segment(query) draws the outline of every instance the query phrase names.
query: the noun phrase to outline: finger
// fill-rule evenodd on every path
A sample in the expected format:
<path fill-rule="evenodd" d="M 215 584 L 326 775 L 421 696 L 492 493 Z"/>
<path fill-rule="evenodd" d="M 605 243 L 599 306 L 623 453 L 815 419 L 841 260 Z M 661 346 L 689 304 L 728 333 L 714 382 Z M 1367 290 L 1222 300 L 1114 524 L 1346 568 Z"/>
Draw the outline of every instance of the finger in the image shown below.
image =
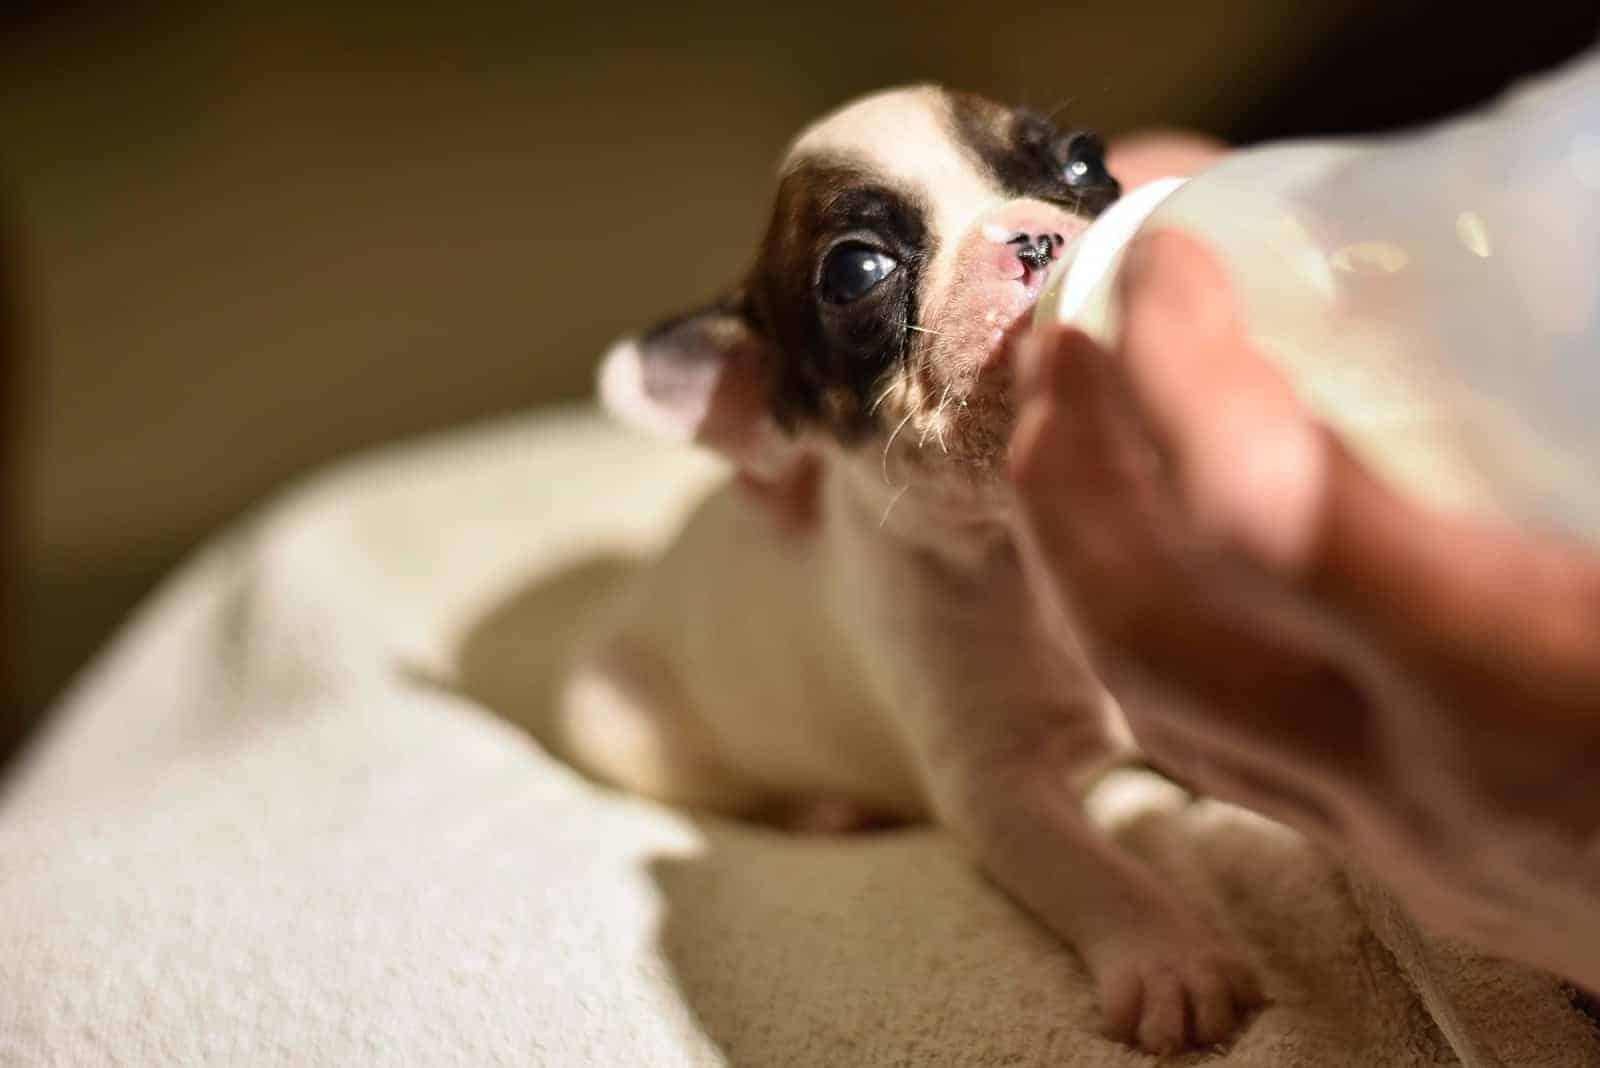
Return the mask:
<path fill-rule="evenodd" d="M 1180 694 L 1161 701 L 1150 696 L 1155 684 L 1143 681 L 1134 700 L 1122 700 L 1122 686 L 1128 672 L 1106 672 L 1108 689 L 1119 697 L 1119 704 L 1142 754 L 1163 774 L 1198 793 L 1241 805 L 1328 842 L 1339 839 L 1348 823 L 1349 791 L 1342 778 L 1331 776 L 1315 755 L 1285 754 L 1268 738 L 1243 737 L 1225 720 L 1220 728 L 1211 722 L 1219 714 Z"/>
<path fill-rule="evenodd" d="M 1458 698 L 1463 715 L 1513 716 L 1526 728 L 1539 723 L 1595 726 L 1600 701 L 1600 556 L 1549 537 L 1429 510 L 1400 497 L 1341 447 L 1331 450 L 1320 531 L 1304 588 L 1390 663 L 1421 680 L 1432 692 Z"/>
<path fill-rule="evenodd" d="M 1108 169 L 1128 191 L 1160 177 L 1189 175 L 1209 165 L 1226 152 L 1228 147 L 1224 142 L 1192 131 L 1168 130 L 1149 130 L 1117 138 L 1109 146 L 1106 159 Z"/>
<path fill-rule="evenodd" d="M 1034 570 L 1049 577 L 1046 586 L 1114 657 L 1130 657 L 1151 674 L 1189 693 L 1212 727 L 1242 758 L 1289 757 L 1301 768 L 1364 763 L 1367 728 L 1366 698 L 1322 652 L 1305 626 L 1296 627 L 1276 603 L 1271 579 L 1237 566 L 1192 530 L 1146 440 L 1103 350 L 1079 332 L 1047 334 L 1040 342 L 1012 463 L 1025 520 L 1024 549 Z"/>
<path fill-rule="evenodd" d="M 1201 246 L 1179 234 L 1160 234 L 1131 248 L 1122 276 L 1125 370 L 1130 388 L 1178 485 L 1186 512 L 1198 531 L 1279 575 L 1324 616 L 1341 619 L 1345 636 L 1361 638 L 1372 660 L 1406 676 L 1421 670 L 1425 687 L 1452 702 L 1468 694 L 1467 706 L 1593 724 L 1600 688 L 1600 558 L 1547 538 L 1435 512 L 1401 499 L 1304 412 L 1286 379 L 1246 344 L 1223 273 Z"/>
<path fill-rule="evenodd" d="M 1057 593 L 1076 583 L 1098 612 L 1114 611 L 1121 603 L 1137 608 L 1148 596 L 1127 588 L 1151 573 L 1146 563 L 1156 553 L 1147 531 L 1165 518 L 1158 514 L 1163 490 L 1155 467 L 1157 460 L 1109 375 L 1106 352 L 1080 331 L 1053 327 L 1033 339 L 1022 361 L 1027 370 L 1021 386 L 1022 407 L 1011 453 L 1012 475 L 1040 545 Z"/>
<path fill-rule="evenodd" d="M 1169 231 L 1139 241 L 1130 249 L 1118 282 L 1123 322 L 1120 372 L 1163 457 L 1168 461 L 1188 519 L 1197 532 L 1274 569 L 1292 571 L 1309 555 L 1322 489 L 1326 437 L 1300 404 L 1286 378 L 1248 344 L 1234 296 L 1218 262 L 1194 240 Z"/>

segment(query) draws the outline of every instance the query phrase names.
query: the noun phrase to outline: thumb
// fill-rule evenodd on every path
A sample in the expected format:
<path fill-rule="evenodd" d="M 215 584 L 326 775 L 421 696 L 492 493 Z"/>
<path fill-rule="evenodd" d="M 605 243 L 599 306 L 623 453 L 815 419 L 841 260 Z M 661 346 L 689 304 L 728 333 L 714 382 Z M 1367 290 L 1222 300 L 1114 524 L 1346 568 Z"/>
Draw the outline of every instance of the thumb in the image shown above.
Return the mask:
<path fill-rule="evenodd" d="M 1284 374 L 1260 355 L 1247 338 L 1238 302 L 1220 263 L 1198 241 L 1176 232 L 1163 232 L 1138 240 L 1129 250 L 1120 278 L 1122 365 L 1130 393 L 1151 432 L 1196 532 L 1239 551 L 1280 574 L 1298 572 L 1312 552 L 1324 495 L 1328 438 L 1297 398 Z"/>

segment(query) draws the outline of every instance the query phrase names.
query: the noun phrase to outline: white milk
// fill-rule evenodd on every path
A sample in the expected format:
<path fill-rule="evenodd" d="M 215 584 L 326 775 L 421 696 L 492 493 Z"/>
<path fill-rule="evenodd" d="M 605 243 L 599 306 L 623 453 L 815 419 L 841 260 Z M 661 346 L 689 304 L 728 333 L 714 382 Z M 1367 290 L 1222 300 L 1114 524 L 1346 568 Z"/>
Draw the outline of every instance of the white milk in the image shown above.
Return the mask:
<path fill-rule="evenodd" d="M 1126 243 L 1136 234 L 1175 227 L 1199 238 L 1220 257 L 1243 304 L 1253 342 L 1282 366 L 1306 402 L 1376 469 L 1403 490 L 1437 507 L 1499 513 L 1600 541 L 1600 62 L 1593 55 L 1477 116 L 1389 141 L 1286 144 L 1237 153 L 1189 181 L 1170 179 L 1143 187 L 1113 206 L 1070 247 L 1040 302 L 1039 315 L 1073 322 L 1105 341 L 1115 337 L 1114 281 Z"/>

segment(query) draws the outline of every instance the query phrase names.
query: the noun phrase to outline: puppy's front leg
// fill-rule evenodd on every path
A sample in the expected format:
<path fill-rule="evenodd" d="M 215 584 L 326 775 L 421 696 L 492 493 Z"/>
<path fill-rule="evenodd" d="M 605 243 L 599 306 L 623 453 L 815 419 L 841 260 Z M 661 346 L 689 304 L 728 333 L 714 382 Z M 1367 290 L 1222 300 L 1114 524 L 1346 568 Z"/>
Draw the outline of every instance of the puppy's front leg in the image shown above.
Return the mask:
<path fill-rule="evenodd" d="M 965 840 L 991 878 L 1080 954 L 1096 984 L 1108 1033 L 1152 1052 L 1173 1052 L 1187 1045 L 1222 1042 L 1232 1034 L 1243 1012 L 1261 1000 L 1253 973 L 1241 954 L 1141 862 L 1089 824 L 1082 807 L 1083 792 L 1112 753 L 1097 725 L 1104 713 L 1093 707 L 1044 707 L 1032 710 L 1013 706 L 995 715 L 970 707 L 930 756 L 929 775 L 940 818 Z"/>

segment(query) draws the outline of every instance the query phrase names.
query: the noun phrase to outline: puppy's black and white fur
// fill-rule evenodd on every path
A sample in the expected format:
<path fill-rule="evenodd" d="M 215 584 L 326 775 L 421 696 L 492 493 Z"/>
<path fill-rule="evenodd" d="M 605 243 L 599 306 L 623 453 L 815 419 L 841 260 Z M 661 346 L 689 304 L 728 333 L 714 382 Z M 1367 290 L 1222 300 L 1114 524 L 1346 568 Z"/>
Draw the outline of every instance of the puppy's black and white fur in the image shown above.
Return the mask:
<path fill-rule="evenodd" d="M 567 692 L 562 721 L 570 757 L 597 775 L 649 796 L 736 814 L 845 826 L 866 818 L 935 819 L 959 837 L 997 883 L 1078 951 L 1094 976 L 1110 1028 L 1152 1051 L 1226 1039 L 1257 994 L 1243 957 L 1138 861 L 1090 827 L 1079 802 L 1101 774 L 1135 758 L 1117 709 L 1070 639 L 1040 622 L 1023 576 L 1004 461 L 1013 418 L 1009 354 L 1060 248 L 1119 195 L 1096 139 L 975 97 L 919 87 L 871 95 L 806 129 L 784 159 L 772 219 L 749 274 L 718 302 L 614 346 L 601 371 L 606 403 L 632 423 L 721 450 L 741 476 L 707 500 L 639 588 L 621 625 L 581 664 Z"/>

